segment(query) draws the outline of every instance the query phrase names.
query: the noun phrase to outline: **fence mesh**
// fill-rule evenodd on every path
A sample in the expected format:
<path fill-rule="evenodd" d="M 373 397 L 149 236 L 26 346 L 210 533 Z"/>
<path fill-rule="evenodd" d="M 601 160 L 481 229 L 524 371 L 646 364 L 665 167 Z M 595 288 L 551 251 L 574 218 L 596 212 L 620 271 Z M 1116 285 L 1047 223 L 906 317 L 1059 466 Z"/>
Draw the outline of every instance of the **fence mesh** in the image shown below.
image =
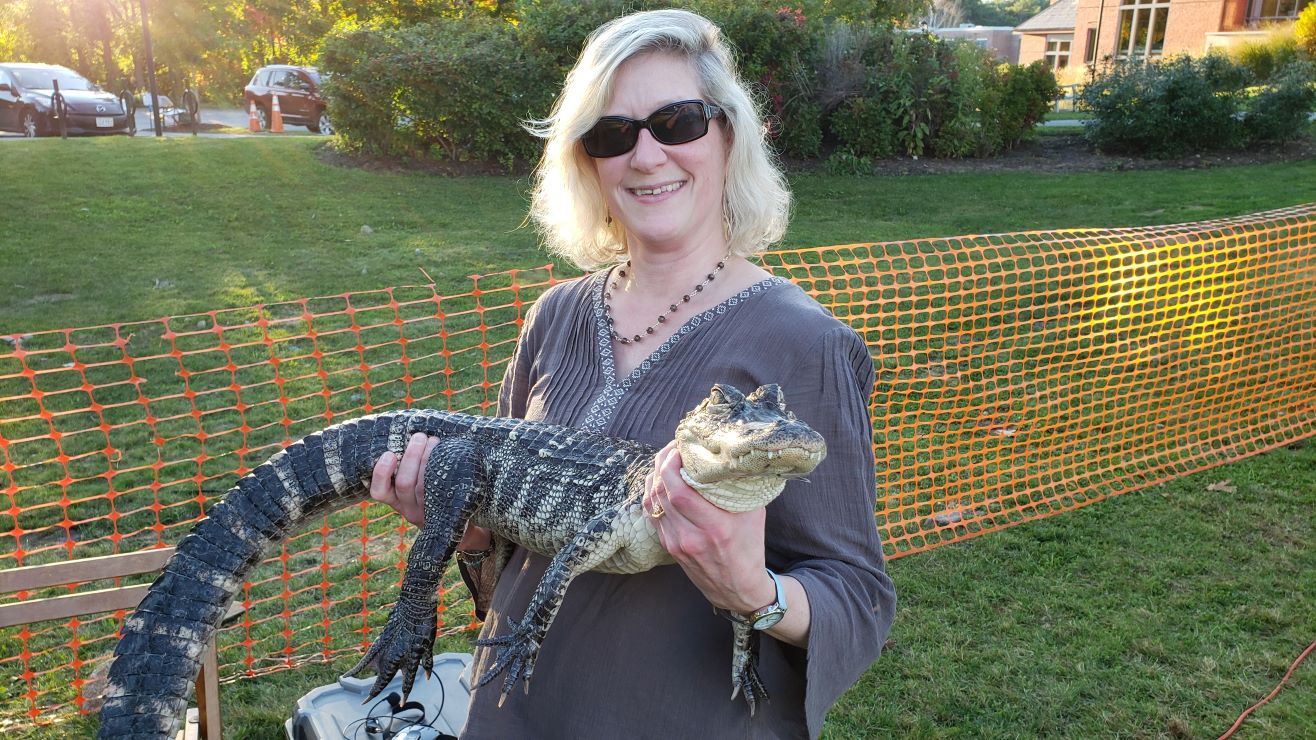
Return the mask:
<path fill-rule="evenodd" d="M 893 558 L 1059 512 L 1303 438 L 1316 431 L 1316 204 L 1236 218 L 1165 227 L 1037 232 L 777 251 L 764 256 L 764 266 L 793 280 L 865 336 L 879 373 L 872 406 L 877 466 L 876 521 Z M 6 336 L 0 348 L 0 493 L 0 569 L 129 551 L 175 543 L 233 481 L 288 443 L 336 421 L 381 410 L 415 405 L 489 414 L 527 306 L 555 280 L 552 266 L 476 277 L 469 293 L 441 297 L 431 286 L 370 291 L 150 321 Z M 221 674 L 253 675 L 365 650 L 395 596 L 412 530 L 386 508 L 363 504 L 335 514 L 287 541 L 252 575 L 239 598 L 245 610 L 218 635 Z M 124 612 L 0 629 L 0 719 L 40 722 L 70 708 L 86 711 Z M 469 600 L 451 575 L 441 600 L 441 628 L 448 634 L 476 627 Z M 105 587 L 89 582 L 59 592 Z M 6 602 L 49 595 L 17 593 Z"/>

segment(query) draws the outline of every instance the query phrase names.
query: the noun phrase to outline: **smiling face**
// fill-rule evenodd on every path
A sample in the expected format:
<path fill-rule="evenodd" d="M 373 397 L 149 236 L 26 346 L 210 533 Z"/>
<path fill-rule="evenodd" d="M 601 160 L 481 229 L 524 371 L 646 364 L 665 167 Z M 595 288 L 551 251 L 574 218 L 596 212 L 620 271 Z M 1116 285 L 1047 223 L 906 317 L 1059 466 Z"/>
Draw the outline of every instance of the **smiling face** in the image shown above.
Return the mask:
<path fill-rule="evenodd" d="M 711 119 L 707 136 L 677 146 L 658 143 L 647 129 L 640 132 L 636 146 L 626 154 L 594 160 L 598 181 L 611 215 L 626 228 L 629 248 L 668 250 L 713 247 L 720 250 L 724 244 L 722 201 L 728 148 L 723 119 Z M 706 100 L 693 65 L 684 57 L 663 53 L 652 53 L 635 56 L 621 65 L 614 79 L 613 94 L 602 115 L 644 119 L 659 108 L 675 102 L 695 99 Z"/>

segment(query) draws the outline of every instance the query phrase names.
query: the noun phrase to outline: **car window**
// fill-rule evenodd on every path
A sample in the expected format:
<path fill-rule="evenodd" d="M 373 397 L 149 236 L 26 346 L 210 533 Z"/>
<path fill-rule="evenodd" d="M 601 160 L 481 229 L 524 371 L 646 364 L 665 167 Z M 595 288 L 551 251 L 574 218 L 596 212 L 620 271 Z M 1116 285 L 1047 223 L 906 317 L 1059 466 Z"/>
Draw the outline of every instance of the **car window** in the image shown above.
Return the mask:
<path fill-rule="evenodd" d="M 7 71 L 3 69 L 0 69 L 0 84 L 7 84 L 14 87 L 14 83 L 11 77 Z"/>
<path fill-rule="evenodd" d="M 295 71 L 289 70 L 285 70 L 279 74 L 276 81 L 272 86 L 293 90 L 304 90 L 309 89 L 306 81 L 299 76 Z"/>
<path fill-rule="evenodd" d="M 20 86 L 31 89 L 53 89 L 52 80 L 57 80 L 61 90 L 93 90 L 97 89 L 91 82 L 70 70 L 61 68 L 49 69 L 19 69 L 12 70 Z"/>

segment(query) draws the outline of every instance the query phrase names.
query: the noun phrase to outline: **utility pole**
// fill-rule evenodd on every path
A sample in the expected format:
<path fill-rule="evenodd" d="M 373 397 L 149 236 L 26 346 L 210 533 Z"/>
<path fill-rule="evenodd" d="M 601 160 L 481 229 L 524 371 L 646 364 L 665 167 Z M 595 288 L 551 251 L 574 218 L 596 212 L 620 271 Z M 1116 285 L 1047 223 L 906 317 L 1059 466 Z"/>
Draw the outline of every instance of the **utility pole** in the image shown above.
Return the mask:
<path fill-rule="evenodd" d="M 138 0 L 142 19 L 143 35 L 151 101 L 151 108 L 155 137 L 163 137 L 163 125 L 161 117 L 154 59 L 147 12 L 146 0 Z"/>

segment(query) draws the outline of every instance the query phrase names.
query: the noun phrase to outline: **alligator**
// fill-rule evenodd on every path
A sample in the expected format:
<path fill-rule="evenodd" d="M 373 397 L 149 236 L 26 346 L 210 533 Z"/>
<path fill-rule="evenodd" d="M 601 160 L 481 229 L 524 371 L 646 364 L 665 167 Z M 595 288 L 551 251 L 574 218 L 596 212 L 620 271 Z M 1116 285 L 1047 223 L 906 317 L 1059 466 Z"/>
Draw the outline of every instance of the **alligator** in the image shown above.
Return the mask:
<path fill-rule="evenodd" d="M 642 500 L 646 475 L 654 469 L 654 447 L 559 425 L 433 410 L 409 409 L 362 417 L 329 427 L 293 443 L 242 477 L 185 537 L 134 613 L 125 620 L 106 683 L 99 738 L 173 738 L 185 711 L 206 645 L 248 574 L 269 549 L 318 516 L 367 499 L 374 461 L 387 452 L 399 455 L 417 431 L 439 439 L 428 460 L 423 478 L 424 522 L 410 550 L 399 597 L 376 641 L 348 675 L 374 668 L 373 698 L 401 671 L 404 702 L 420 667 L 432 670 L 438 587 L 468 522 L 493 531 L 495 568 L 505 566 L 515 544 L 552 559 L 521 621 L 509 620 L 509 634 L 476 642 L 497 650 L 492 663 L 477 682 L 483 686 L 505 671 L 500 703 L 519 680 L 527 691 L 539 649 L 573 577 L 588 570 L 632 574 L 675 561 L 662 547 Z M 824 438 L 786 410 L 783 394 L 776 385 L 765 385 L 746 396 L 729 385 L 715 385 L 706 399 L 684 416 L 675 433 L 684 479 L 710 501 L 731 512 L 762 508 L 780 493 L 787 480 L 809 474 L 826 455 Z M 754 635 L 746 625 L 733 621 L 732 699 L 742 692 L 751 710 L 768 695 L 757 674 Z"/>

